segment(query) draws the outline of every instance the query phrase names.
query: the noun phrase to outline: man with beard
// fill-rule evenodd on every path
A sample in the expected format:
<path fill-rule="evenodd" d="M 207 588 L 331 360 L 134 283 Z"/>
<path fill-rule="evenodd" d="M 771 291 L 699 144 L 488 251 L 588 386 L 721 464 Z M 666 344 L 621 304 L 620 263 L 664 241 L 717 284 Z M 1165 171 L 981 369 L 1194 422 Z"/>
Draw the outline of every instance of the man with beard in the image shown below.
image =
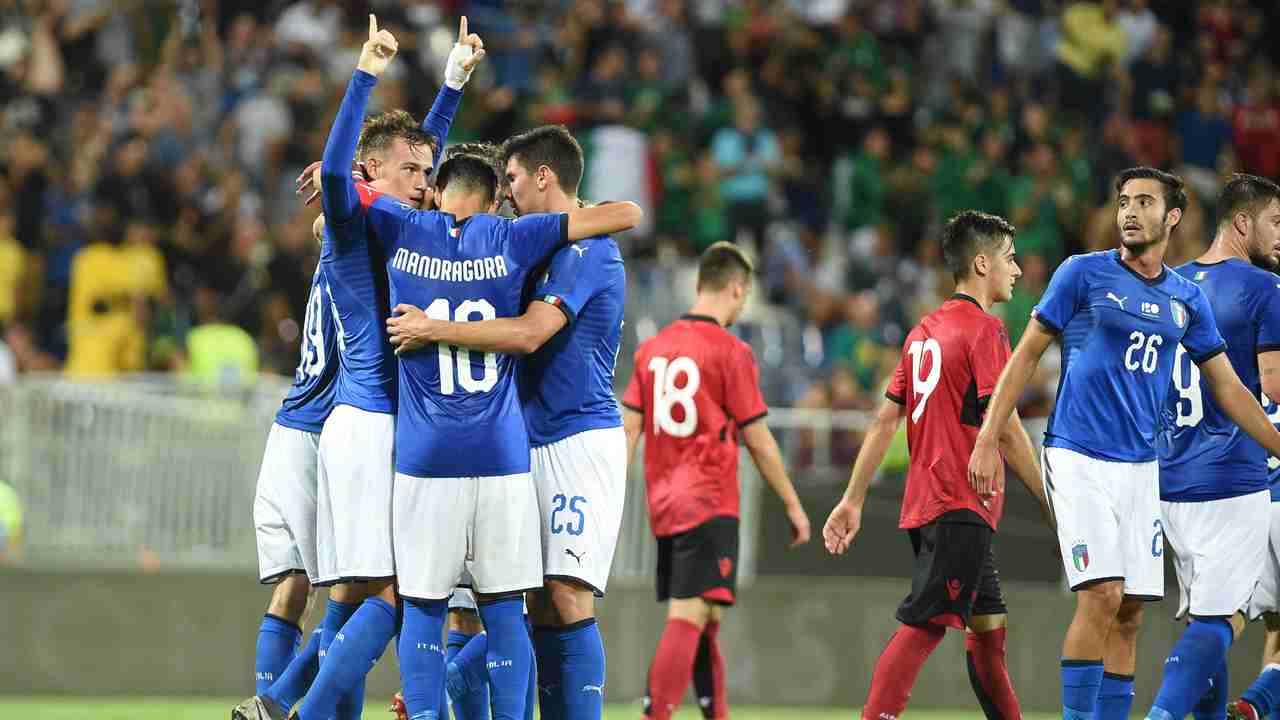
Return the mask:
<path fill-rule="evenodd" d="M 1206 293 L 1191 279 L 1170 271 L 1163 262 L 1170 236 L 1180 220 L 1187 200 L 1180 178 L 1154 168 L 1125 169 L 1115 181 L 1121 249 L 1074 256 L 1057 269 L 995 391 L 969 463 L 970 482 L 987 483 L 999 472 L 998 441 L 1017 401 L 1053 337 L 1061 335 L 1063 359 L 1058 399 L 1046 429 L 1043 463 L 1047 496 L 1056 517 L 1060 547 L 1070 587 L 1076 592 L 1076 612 L 1064 638 L 1061 666 L 1064 719 L 1125 718 L 1132 700 L 1132 683 L 1143 602 L 1163 598 L 1163 540 L 1156 435 L 1174 369 L 1175 357 L 1185 352 L 1198 367 L 1224 415 L 1273 454 L 1280 449 L 1280 433 L 1271 425 L 1256 398 L 1232 369 Z M 1224 619 L 1193 623 L 1174 651 L 1180 661 L 1166 664 L 1166 688 L 1200 675 L 1215 672 L 1231 639 L 1231 627 Z M 1158 703 L 1155 709 L 1181 718 L 1191 707 L 1166 708 Z"/>

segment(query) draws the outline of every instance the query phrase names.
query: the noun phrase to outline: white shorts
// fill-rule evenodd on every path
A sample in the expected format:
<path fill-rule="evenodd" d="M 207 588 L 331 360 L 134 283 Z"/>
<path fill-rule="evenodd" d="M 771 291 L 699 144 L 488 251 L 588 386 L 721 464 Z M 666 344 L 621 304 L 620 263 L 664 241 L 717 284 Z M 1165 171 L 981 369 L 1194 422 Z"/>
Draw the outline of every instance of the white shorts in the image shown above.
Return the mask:
<path fill-rule="evenodd" d="M 1268 550 L 1262 566 L 1259 582 L 1249 603 L 1248 612 L 1249 619 L 1254 620 L 1266 613 L 1280 612 L 1280 502 L 1272 502 L 1269 509 L 1269 537 Z"/>
<path fill-rule="evenodd" d="M 395 422 L 394 415 L 370 412 L 346 405 L 339 405 L 332 410 L 320 436 L 317 511 L 317 549 L 320 585 L 362 580 L 387 579 L 396 576 L 391 533 Z"/>
<path fill-rule="evenodd" d="M 544 574 L 548 578 L 561 577 L 574 579 L 586 584 L 599 596 L 604 595 L 621 524 L 626 490 L 626 437 L 622 427 L 585 431 L 548 445 L 532 448 L 532 474 L 538 494 Z"/>
<path fill-rule="evenodd" d="M 477 611 L 477 607 L 473 591 L 471 589 L 474 583 L 469 571 L 464 570 L 458 584 L 453 591 L 450 597 L 448 606 L 450 610 L 459 609 Z"/>
<path fill-rule="evenodd" d="M 394 543 L 400 594 L 410 599 L 431 600 L 450 598 L 466 570 L 472 574 L 474 591 L 485 595 L 536 589 L 543 584 L 537 501 L 530 473 L 494 477 L 422 478 L 396 473 L 393 508 Z"/>
<path fill-rule="evenodd" d="M 1177 617 L 1182 619 L 1188 612 L 1195 617 L 1228 617 L 1248 607 L 1267 561 L 1270 499 L 1270 490 L 1264 490 L 1243 496 L 1200 502 L 1161 502 L 1166 538 L 1175 555 L 1174 561 L 1180 592 L 1180 601 Z"/>
<path fill-rule="evenodd" d="M 257 545 L 260 582 L 274 583 L 293 573 L 304 572 L 312 583 L 317 580 L 316 530 L 317 473 L 319 434 L 295 429 L 273 423 L 270 429 L 255 492 L 253 515 Z"/>
<path fill-rule="evenodd" d="M 1164 598 L 1163 555 L 1164 537 L 1159 500 L 1158 461 L 1138 463 L 1111 462 L 1092 458 L 1065 448 L 1044 447 L 1042 461 L 1045 489 L 1056 520 L 1061 554 L 1070 587 L 1075 590 L 1086 584 L 1106 580 L 1123 580 L 1124 595 L 1153 600 Z"/>

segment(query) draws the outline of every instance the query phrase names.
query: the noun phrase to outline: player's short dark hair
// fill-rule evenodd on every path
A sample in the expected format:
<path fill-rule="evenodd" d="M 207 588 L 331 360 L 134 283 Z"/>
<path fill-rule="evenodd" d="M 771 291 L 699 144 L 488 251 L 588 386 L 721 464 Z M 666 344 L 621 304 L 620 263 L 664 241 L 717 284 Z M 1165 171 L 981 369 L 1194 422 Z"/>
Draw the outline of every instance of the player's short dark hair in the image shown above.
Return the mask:
<path fill-rule="evenodd" d="M 493 143 L 484 141 L 455 143 L 446 147 L 440 161 L 441 164 L 459 155 L 466 155 L 483 159 L 491 165 L 498 180 L 499 197 L 504 195 L 503 189 L 506 185 L 504 168 L 501 163 L 501 147 Z"/>
<path fill-rule="evenodd" d="M 1177 175 L 1155 168 L 1142 166 L 1126 169 L 1117 176 L 1114 186 L 1117 194 L 1121 192 L 1126 182 L 1136 179 L 1149 179 L 1159 181 L 1164 188 L 1163 195 L 1166 216 L 1174 207 L 1184 212 L 1188 202 L 1188 198 L 1182 178 Z"/>
<path fill-rule="evenodd" d="M 515 135 L 504 142 L 501 149 L 501 162 L 505 166 L 514 156 L 527 171 L 532 172 L 544 165 L 550 168 L 556 175 L 564 192 L 570 195 L 576 195 L 583 175 L 584 163 L 582 147 L 564 125 L 546 125 Z"/>
<path fill-rule="evenodd" d="M 719 241 L 708 247 L 700 256 L 697 281 L 697 290 L 719 291 L 726 287 L 730 281 L 740 276 L 749 280 L 754 272 L 754 264 L 739 246 L 727 241 Z"/>
<path fill-rule="evenodd" d="M 498 175 L 490 160 L 483 157 L 461 153 L 451 155 L 439 168 L 436 181 L 437 191 L 444 192 L 449 185 L 464 192 L 482 194 L 486 202 L 492 202 L 496 197 L 498 186 Z"/>
<path fill-rule="evenodd" d="M 957 282 L 968 277 L 972 271 L 972 261 L 978 254 L 997 251 L 1003 248 L 1005 241 L 1011 239 L 1016 231 L 1013 225 L 1000 216 L 974 210 L 964 210 L 948 220 L 942 230 L 941 247 L 944 264 Z"/>
<path fill-rule="evenodd" d="M 363 124 L 357 145 L 356 158 L 363 161 L 372 156 L 387 152 L 396 139 L 403 139 L 411 146 L 426 145 L 431 151 L 434 158 L 438 149 L 435 137 L 422 130 L 412 116 L 405 110 L 391 110 L 368 117 Z"/>
<path fill-rule="evenodd" d="M 1237 213 L 1243 212 L 1252 217 L 1256 217 L 1274 200 L 1280 199 L 1280 185 L 1268 178 L 1242 173 L 1232 175 L 1219 194 L 1217 202 L 1219 225 L 1230 222 Z"/>

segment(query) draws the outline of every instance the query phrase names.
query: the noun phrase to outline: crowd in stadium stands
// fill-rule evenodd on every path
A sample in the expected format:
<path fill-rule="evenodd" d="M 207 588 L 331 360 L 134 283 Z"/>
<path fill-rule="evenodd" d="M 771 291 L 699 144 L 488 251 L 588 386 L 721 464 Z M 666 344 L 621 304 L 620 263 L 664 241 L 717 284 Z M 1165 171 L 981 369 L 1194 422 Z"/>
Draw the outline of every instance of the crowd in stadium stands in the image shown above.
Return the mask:
<path fill-rule="evenodd" d="M 139 0 L 0 0 L 0 328 L 0 364 L 87 376 L 146 370 L 180 370 L 213 376 L 292 373 L 316 247 L 308 232 L 314 215 L 293 195 L 293 177 L 317 157 L 362 38 L 351 30 L 371 7 L 401 41 L 401 53 L 375 99 L 378 109 L 405 107 L 421 116 L 435 94 L 457 14 L 466 14 L 490 51 L 468 91 L 449 140 L 500 139 L 535 124 L 564 123 L 588 152 L 583 197 L 636 199 L 650 211 L 629 247 L 633 256 L 674 264 L 721 239 L 749 243 L 761 258 L 760 297 L 821 335 L 820 381 L 792 400 L 812 407 L 867 408 L 875 402 L 904 332 L 951 284 L 939 270 L 936 232 L 945 218 L 964 207 L 1000 213 L 1014 222 L 1024 275 L 1004 313 L 1015 343 L 1052 269 L 1067 254 L 1115 245 L 1111 178 L 1117 169 L 1143 163 L 1180 172 L 1196 191 L 1168 260 L 1182 263 L 1204 246 L 1212 224 L 1212 197 L 1225 173 L 1235 169 L 1280 176 L 1280 48 L 1269 31 L 1280 26 L 1280 4 L 1234 0 L 1200 2 L 993 0 L 452 0 L 397 2 L 180 0 L 163 12 Z"/>

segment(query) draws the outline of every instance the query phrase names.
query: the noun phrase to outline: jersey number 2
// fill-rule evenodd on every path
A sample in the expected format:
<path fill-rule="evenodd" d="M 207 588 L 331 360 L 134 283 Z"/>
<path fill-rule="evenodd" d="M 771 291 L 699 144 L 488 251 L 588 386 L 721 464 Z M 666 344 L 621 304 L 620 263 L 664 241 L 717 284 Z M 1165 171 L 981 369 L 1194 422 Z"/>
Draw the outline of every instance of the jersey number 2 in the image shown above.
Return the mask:
<path fill-rule="evenodd" d="M 488 392 L 496 385 L 498 377 L 496 354 L 489 352 L 483 354 L 483 375 L 480 379 L 473 378 L 470 350 L 438 343 L 440 390 L 443 395 L 452 395 L 455 391 L 455 355 L 458 368 L 457 381 L 467 393 Z M 488 300 L 466 300 L 459 304 L 451 317 L 448 298 L 438 298 L 425 308 L 426 317 L 437 320 L 460 322 L 469 322 L 473 314 L 478 314 L 481 320 L 491 320 L 496 318 L 496 310 Z"/>
<path fill-rule="evenodd" d="M 912 422 L 918 422 L 924 411 L 930 397 L 937 387 L 941 376 L 942 352 L 940 344 L 934 337 L 923 341 L 913 341 L 907 348 L 912 361 L 912 388 L 917 399 L 911 415 Z M 928 376 L 922 376 L 921 372 L 925 357 L 929 358 Z"/>
<path fill-rule="evenodd" d="M 649 361 L 648 368 L 653 374 L 653 411 L 655 436 L 664 433 L 672 436 L 682 438 L 691 436 L 696 429 L 698 418 L 694 396 L 700 385 L 700 371 L 694 360 L 684 355 L 669 361 L 666 357 L 656 356 Z M 683 419 L 679 421 L 674 420 L 672 409 L 678 405 L 683 411 Z M 677 386 L 677 380 L 682 373 L 685 377 L 684 386 Z"/>

